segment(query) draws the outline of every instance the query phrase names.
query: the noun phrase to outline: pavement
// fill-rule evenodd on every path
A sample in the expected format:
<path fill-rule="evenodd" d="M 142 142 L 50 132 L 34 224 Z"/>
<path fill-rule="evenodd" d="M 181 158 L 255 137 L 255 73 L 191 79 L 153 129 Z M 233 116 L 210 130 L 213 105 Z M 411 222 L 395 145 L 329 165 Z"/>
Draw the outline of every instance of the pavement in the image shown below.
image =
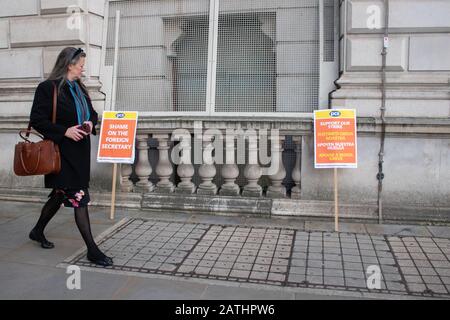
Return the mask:
<path fill-rule="evenodd" d="M 262 218 L 254 217 L 159 213 L 130 209 L 118 209 L 114 220 L 109 220 L 109 208 L 89 207 L 93 233 L 102 250 L 114 258 L 114 266 L 105 268 L 95 266 L 86 260 L 84 244 L 76 227 L 71 209 L 62 208 L 48 225 L 45 232 L 47 239 L 55 243 L 55 249 L 45 250 L 27 237 L 38 218 L 42 204 L 21 202 L 0 201 L 0 299 L 88 299 L 253 300 L 362 299 L 450 299 L 450 226 L 390 225 L 355 223 L 340 223 L 340 232 L 333 232 L 334 224 L 328 221 L 310 221 L 297 218 Z M 73 265 L 80 270 L 79 286 L 69 286 L 73 283 Z"/>

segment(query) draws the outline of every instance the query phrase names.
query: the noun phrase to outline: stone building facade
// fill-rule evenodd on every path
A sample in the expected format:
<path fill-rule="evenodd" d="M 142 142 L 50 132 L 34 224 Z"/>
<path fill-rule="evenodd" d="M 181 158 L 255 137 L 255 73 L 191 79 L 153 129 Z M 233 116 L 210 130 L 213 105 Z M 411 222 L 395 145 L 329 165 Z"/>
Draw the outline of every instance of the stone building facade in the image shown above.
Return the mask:
<path fill-rule="evenodd" d="M 118 206 L 141 207 L 162 212 L 191 210 L 224 214 L 249 214 L 330 217 L 333 213 L 333 170 L 314 169 L 312 111 L 330 107 L 355 108 L 358 116 L 358 169 L 339 170 L 339 191 L 342 217 L 361 219 L 403 219 L 425 221 L 449 221 L 450 214 L 450 0 L 282 0 L 278 1 L 228 0 L 0 0 L 0 135 L 3 145 L 0 160 L 0 198 L 27 201 L 41 201 L 46 197 L 42 177 L 15 177 L 12 168 L 14 144 L 18 142 L 18 129 L 26 127 L 36 85 L 49 74 L 59 51 L 66 46 L 83 47 L 87 53 L 85 81 L 97 112 L 112 109 L 112 82 L 116 23 L 115 12 L 120 9 L 117 73 L 116 110 L 136 110 L 140 111 L 137 143 L 137 159 L 134 165 L 120 167 Z M 171 138 L 174 129 L 185 128 L 194 135 L 195 126 L 205 129 L 279 129 L 281 147 L 271 149 L 272 157 L 279 157 L 283 164 L 275 175 L 262 176 L 254 164 L 237 164 L 234 159 L 225 165 L 174 165 L 167 159 L 173 145 Z M 111 185 L 111 165 L 95 163 L 97 140 L 93 139 L 91 187 L 95 204 L 108 205 Z M 382 91 L 382 55 L 387 3 L 389 44 L 386 57 L 385 106 L 385 125 L 381 121 Z M 382 190 L 382 218 L 379 209 L 379 155 L 383 129 L 385 129 Z M 258 145 L 248 144 L 247 157 L 255 157 Z M 232 155 L 237 146 L 225 144 L 225 153 Z M 199 144 L 208 150 L 210 140 Z"/>

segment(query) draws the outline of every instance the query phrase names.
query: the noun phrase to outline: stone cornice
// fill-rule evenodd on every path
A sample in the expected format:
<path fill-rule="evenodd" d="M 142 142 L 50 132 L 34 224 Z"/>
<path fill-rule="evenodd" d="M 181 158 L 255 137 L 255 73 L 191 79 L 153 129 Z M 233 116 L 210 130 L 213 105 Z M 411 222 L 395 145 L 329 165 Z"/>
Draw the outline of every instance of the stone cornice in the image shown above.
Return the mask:
<path fill-rule="evenodd" d="M 281 135 L 313 135 L 313 119 L 310 113 L 308 117 L 300 118 L 269 118 L 232 117 L 228 118 L 220 117 L 190 117 L 186 116 L 180 117 L 147 116 L 143 115 L 139 117 L 139 123 L 138 127 L 139 133 L 152 134 L 170 133 L 177 129 L 185 129 L 193 133 L 197 122 L 203 129 L 214 128 L 222 130 L 229 129 L 279 129 Z M 395 118 L 386 118 L 386 133 L 391 136 L 396 135 L 414 135 L 450 138 L 450 118 Z M 357 123 L 357 127 L 358 133 L 364 136 L 380 134 L 382 128 L 380 119 L 365 117 L 359 117 Z M 0 117 L 0 131 L 5 132 L 16 132 L 20 129 L 26 128 L 28 121 L 27 117 L 10 116 Z"/>
<path fill-rule="evenodd" d="M 388 72 L 386 76 L 386 95 L 387 99 L 408 99 L 412 100 L 416 99 L 431 100 L 450 100 L 450 73 L 437 72 L 435 73 L 404 73 Z M 381 72 L 345 72 L 336 82 L 339 88 L 332 93 L 332 99 L 381 99 Z"/>
<path fill-rule="evenodd" d="M 423 100 L 450 100 L 450 89 L 440 90 L 426 90 L 422 87 L 418 87 L 414 88 L 410 87 L 406 90 L 397 88 L 389 87 L 386 90 L 386 98 L 389 100 L 414 100 L 418 99 Z M 334 91 L 332 94 L 332 99 L 374 99 L 378 100 L 382 98 L 381 88 L 377 87 L 347 87 Z"/>
<path fill-rule="evenodd" d="M 407 73 L 399 72 L 386 72 L 386 80 L 387 84 L 392 85 L 404 86 L 425 85 L 431 87 L 440 86 L 450 88 L 450 72 L 411 72 Z M 381 85 L 381 72 L 377 71 L 367 72 L 358 72 L 344 72 L 336 82 L 339 85 Z"/>
<path fill-rule="evenodd" d="M 32 79 L 34 80 L 18 81 L 0 81 L 0 101 L 8 101 L 12 102 L 19 101 L 32 101 L 34 96 L 35 91 L 37 87 L 40 82 L 44 81 L 44 79 Z M 104 94 L 99 91 L 102 85 L 97 79 L 93 81 L 85 81 L 84 84 L 88 89 L 92 100 L 104 100 Z"/>

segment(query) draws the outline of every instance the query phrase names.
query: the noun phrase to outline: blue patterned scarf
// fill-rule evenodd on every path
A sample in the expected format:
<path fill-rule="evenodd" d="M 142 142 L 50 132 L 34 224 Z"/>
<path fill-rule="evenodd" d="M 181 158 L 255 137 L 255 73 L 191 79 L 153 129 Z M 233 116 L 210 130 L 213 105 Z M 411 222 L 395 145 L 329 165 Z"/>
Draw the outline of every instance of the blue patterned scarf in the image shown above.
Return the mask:
<path fill-rule="evenodd" d="M 78 120 L 78 124 L 81 125 L 86 121 L 89 121 L 90 117 L 89 107 L 86 98 L 79 85 L 76 81 L 71 81 L 67 80 L 68 85 L 69 83 L 69 88 L 72 95 L 74 99 L 76 107 Z"/>

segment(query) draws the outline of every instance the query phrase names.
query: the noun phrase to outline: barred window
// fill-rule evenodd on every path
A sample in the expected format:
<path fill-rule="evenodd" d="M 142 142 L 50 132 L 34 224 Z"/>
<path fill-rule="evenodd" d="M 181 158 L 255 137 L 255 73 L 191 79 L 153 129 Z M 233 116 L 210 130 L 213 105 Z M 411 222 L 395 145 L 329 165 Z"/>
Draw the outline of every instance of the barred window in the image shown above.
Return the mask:
<path fill-rule="evenodd" d="M 204 16 L 200 18 L 195 18 L 185 19 L 182 28 L 183 32 L 183 36 L 177 39 L 173 45 L 175 54 L 172 61 L 173 69 L 174 85 L 172 89 L 174 97 L 174 109 L 177 111 L 202 111 L 205 107 L 207 83 L 207 63 L 208 47 L 207 43 L 208 21 Z"/>
<path fill-rule="evenodd" d="M 337 79 L 336 52 L 337 1 L 333 0 L 219 0 L 110 0 L 109 6 L 105 66 L 113 66 L 114 60 L 115 12 L 120 10 L 119 39 L 117 66 L 117 84 L 116 109 L 146 112 L 162 112 L 218 114 L 250 113 L 264 114 L 311 112 L 319 107 L 323 97 L 333 88 L 333 80 Z"/>
<path fill-rule="evenodd" d="M 262 27 L 264 20 L 269 18 L 270 14 L 251 14 L 223 14 L 219 16 L 219 24 L 217 56 L 216 85 L 216 93 L 215 110 L 219 112 L 274 112 L 276 105 L 276 43 L 269 35 L 265 34 Z"/>

